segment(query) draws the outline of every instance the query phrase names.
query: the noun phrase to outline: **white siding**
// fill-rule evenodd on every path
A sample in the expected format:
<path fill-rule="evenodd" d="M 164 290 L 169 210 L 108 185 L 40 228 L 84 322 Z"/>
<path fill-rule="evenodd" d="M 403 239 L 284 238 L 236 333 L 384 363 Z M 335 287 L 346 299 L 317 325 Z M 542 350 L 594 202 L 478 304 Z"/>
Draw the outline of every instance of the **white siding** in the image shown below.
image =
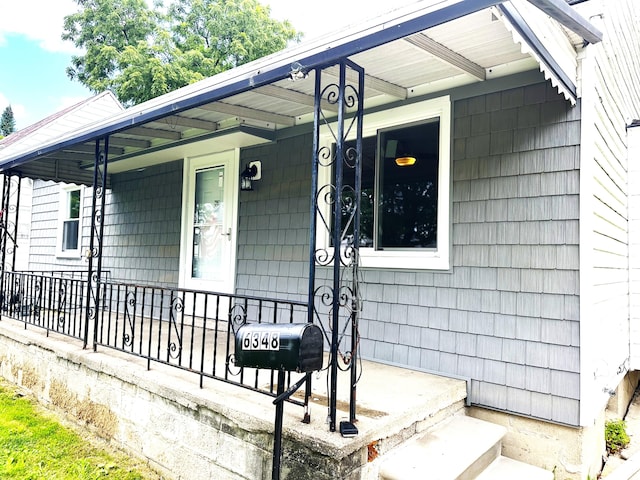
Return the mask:
<path fill-rule="evenodd" d="M 640 127 L 636 127 L 629 130 L 629 183 L 630 187 L 629 206 L 629 261 L 630 271 L 629 276 L 630 286 L 630 332 L 631 338 L 630 357 L 630 369 L 640 369 Z"/>
<path fill-rule="evenodd" d="M 581 424 L 589 424 L 608 399 L 607 391 L 614 389 L 629 368 L 630 325 L 629 320 L 629 244 L 630 240 L 629 209 L 629 171 L 626 128 L 630 120 L 637 117 L 640 110 L 640 91 L 637 78 L 640 72 L 638 42 L 631 42 L 629 38 L 639 38 L 637 15 L 633 12 L 632 1 L 620 0 L 601 17 L 596 10 L 587 14 L 604 33 L 603 43 L 587 46 L 582 65 L 582 108 L 583 134 L 581 158 L 581 366 Z M 588 2 L 587 9 L 603 4 L 599 2 Z"/>

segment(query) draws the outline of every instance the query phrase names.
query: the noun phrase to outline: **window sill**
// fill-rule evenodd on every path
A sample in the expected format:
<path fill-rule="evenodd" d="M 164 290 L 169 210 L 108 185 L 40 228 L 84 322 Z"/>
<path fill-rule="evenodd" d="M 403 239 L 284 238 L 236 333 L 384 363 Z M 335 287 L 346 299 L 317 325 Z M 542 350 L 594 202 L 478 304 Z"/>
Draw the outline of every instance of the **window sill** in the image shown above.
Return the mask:
<path fill-rule="evenodd" d="M 81 260 L 82 256 L 79 251 L 75 251 L 71 252 L 56 252 L 56 258 L 63 259 L 74 259 Z"/>
<path fill-rule="evenodd" d="M 395 269 L 402 270 L 408 269 L 413 270 L 450 270 L 450 264 L 448 254 L 444 255 L 440 252 L 432 251 L 427 252 L 423 251 L 418 252 L 409 250 L 393 251 L 375 251 L 372 249 L 364 248 L 360 250 L 360 263 L 362 267 L 367 268 Z"/>
<path fill-rule="evenodd" d="M 407 250 L 383 251 L 377 251 L 372 248 L 361 247 L 359 250 L 360 258 L 360 267 L 364 268 L 398 270 L 427 270 L 448 271 L 451 267 L 448 248 L 443 251 L 426 251 L 422 250 L 418 251 Z M 326 252 L 328 258 L 333 258 L 334 253 L 333 248 L 329 248 Z M 317 266 L 330 266 L 331 264 L 317 262 Z"/>

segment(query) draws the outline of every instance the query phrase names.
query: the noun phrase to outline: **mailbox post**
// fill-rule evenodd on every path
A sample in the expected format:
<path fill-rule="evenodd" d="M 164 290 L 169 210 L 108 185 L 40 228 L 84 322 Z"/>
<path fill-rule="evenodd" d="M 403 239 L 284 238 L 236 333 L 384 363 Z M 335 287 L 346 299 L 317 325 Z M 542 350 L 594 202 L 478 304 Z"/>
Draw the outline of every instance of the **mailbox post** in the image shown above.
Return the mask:
<path fill-rule="evenodd" d="M 239 367 L 249 367 L 278 370 L 278 380 L 277 395 L 273 402 L 276 407 L 272 472 L 272 480 L 280 480 L 281 446 L 284 401 L 294 393 L 309 377 L 308 373 L 322 368 L 323 358 L 323 335 L 319 327 L 310 323 L 273 324 L 255 323 L 241 325 L 235 333 L 235 365 Z M 289 389 L 285 392 L 284 387 L 286 371 L 294 371 L 307 374 Z"/>

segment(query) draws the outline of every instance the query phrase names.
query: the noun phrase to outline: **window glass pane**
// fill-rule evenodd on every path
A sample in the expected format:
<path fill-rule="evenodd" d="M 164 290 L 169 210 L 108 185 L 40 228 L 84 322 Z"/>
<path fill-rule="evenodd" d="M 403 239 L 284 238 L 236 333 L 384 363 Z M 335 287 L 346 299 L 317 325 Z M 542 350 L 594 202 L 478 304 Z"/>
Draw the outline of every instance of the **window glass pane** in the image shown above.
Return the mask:
<path fill-rule="evenodd" d="M 439 145 L 439 119 L 426 123 L 382 131 L 378 134 L 380 147 L 378 189 L 377 248 L 437 248 L 437 204 Z M 415 164 L 406 166 L 399 166 L 396 160 L 401 157 L 410 157 L 415 159 Z"/>
<path fill-rule="evenodd" d="M 62 245 L 62 251 L 73 250 L 77 250 L 78 246 L 79 220 L 69 220 L 63 222 Z"/>
<path fill-rule="evenodd" d="M 223 251 L 221 243 L 225 238 L 222 231 L 223 225 L 224 201 L 224 167 L 217 167 L 209 169 L 196 171 L 193 234 L 192 278 L 215 280 L 221 279 L 222 255 Z"/>
<path fill-rule="evenodd" d="M 363 138 L 362 167 L 360 229 L 360 246 L 365 247 L 373 247 L 375 191 L 374 193 L 375 177 L 375 161 L 376 137 Z M 343 168 L 343 184 L 354 188 L 355 184 L 355 172 L 353 168 Z M 342 225 L 349 225 L 346 232 L 348 236 L 353 236 L 353 222 L 349 223 L 350 219 L 350 213 L 347 208 L 343 208 Z M 343 195 L 343 205 L 350 205 L 353 195 L 352 189 L 346 189 Z M 351 148 L 355 148 L 357 142 L 353 141 L 345 142 L 345 150 Z"/>
<path fill-rule="evenodd" d="M 80 215 L 80 190 L 76 190 L 68 192 L 68 219 L 78 219 Z"/>

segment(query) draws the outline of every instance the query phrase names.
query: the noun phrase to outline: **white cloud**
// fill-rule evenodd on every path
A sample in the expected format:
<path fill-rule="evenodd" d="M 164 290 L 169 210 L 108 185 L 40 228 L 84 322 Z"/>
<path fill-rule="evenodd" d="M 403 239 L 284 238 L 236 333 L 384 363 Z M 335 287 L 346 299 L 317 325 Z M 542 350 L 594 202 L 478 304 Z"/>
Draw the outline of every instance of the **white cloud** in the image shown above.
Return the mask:
<path fill-rule="evenodd" d="M 76 49 L 71 42 L 63 42 L 60 37 L 63 30 L 63 20 L 65 16 L 78 11 L 78 5 L 72 0 L 51 0 L 47 1 L 37 0 L 7 1 L 2 7 L 2 15 L 0 15 L 0 46 L 6 41 L 5 36 L 12 34 L 24 35 L 30 39 L 37 41 L 43 49 L 55 52 L 72 52 Z"/>

